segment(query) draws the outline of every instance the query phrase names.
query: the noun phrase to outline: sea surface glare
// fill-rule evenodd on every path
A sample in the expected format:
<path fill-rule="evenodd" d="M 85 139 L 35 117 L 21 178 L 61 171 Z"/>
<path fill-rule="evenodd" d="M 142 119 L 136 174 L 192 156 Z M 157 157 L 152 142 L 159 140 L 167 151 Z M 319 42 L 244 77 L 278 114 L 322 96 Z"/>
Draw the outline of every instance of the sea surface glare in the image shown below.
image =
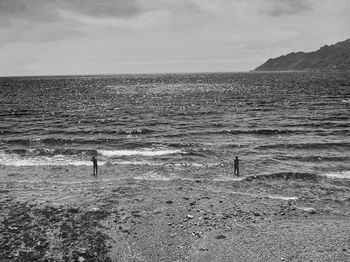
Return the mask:
<path fill-rule="evenodd" d="M 350 177 L 350 74 L 346 73 L 232 73 L 86 76 L 0 78 L 0 165 L 11 166 L 44 165 L 92 165 L 91 156 L 96 155 L 100 165 L 144 165 L 155 169 L 171 167 L 174 173 L 185 175 L 181 170 L 192 169 L 200 177 L 205 178 L 209 171 L 215 175 L 233 176 L 233 160 L 236 155 L 242 160 L 240 168 L 242 176 L 288 172 L 314 173 L 331 176 Z"/>

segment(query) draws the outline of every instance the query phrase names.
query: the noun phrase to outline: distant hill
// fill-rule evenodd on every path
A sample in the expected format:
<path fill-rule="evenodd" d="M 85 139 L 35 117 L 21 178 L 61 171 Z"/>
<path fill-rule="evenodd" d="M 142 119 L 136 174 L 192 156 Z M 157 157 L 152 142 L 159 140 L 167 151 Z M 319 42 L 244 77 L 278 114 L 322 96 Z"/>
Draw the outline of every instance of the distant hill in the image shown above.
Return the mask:
<path fill-rule="evenodd" d="M 270 59 L 266 62 L 255 69 L 255 71 L 303 71 L 310 70 L 314 71 L 333 70 L 350 70 L 350 39 L 329 46 L 325 45 L 318 50 L 313 52 L 295 52 L 272 59 Z"/>

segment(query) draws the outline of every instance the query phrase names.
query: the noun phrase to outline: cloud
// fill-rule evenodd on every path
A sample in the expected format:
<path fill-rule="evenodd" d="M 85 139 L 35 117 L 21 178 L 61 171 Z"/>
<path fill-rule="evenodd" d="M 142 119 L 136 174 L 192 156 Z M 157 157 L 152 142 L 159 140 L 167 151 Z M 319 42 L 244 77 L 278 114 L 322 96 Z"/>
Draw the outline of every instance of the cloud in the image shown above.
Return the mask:
<path fill-rule="evenodd" d="M 39 0 L 30 0 L 26 1 L 16 0 L 0 0 L 0 14 L 1 20 L 0 25 L 7 26 L 11 25 L 15 21 L 20 20 L 33 21 L 31 22 L 38 21 L 52 21 L 57 18 L 57 14 L 56 10 L 51 8 L 50 3 L 45 1 Z"/>
<path fill-rule="evenodd" d="M 312 4 L 310 1 L 306 0 L 267 0 L 266 3 L 266 13 L 270 15 L 271 16 L 277 17 L 287 15 L 295 15 L 308 11 L 312 9 Z"/>
<path fill-rule="evenodd" d="M 131 17 L 136 15 L 144 11 L 141 5 L 135 0 L 105 0 L 101 1 L 91 0 L 64 0 L 62 6 L 67 9 L 85 14 L 90 16 L 97 17 L 105 16 L 108 17 Z"/>
<path fill-rule="evenodd" d="M 40 21 L 45 22 L 54 22 L 60 20 L 60 10 L 67 10 L 94 17 L 131 17 L 143 12 L 143 9 L 137 0 L 102 0 L 98 1 L 92 0 L 61 0 L 57 1 L 45 0 L 0 0 L 0 25 L 7 26 L 15 21 L 20 20 L 30 22 L 36 22 Z"/>
<path fill-rule="evenodd" d="M 185 29 L 188 30 L 193 26 L 202 24 L 192 22 L 200 17 L 205 22 L 203 18 L 207 19 L 211 9 L 216 6 L 209 0 L 95 0 L 0 0 L 0 34 L 6 37 L 0 41 L 0 46 L 19 41 L 28 42 L 53 41 L 63 39 L 102 34 L 112 30 L 116 33 L 119 30 L 130 33 L 152 27 L 158 30 L 175 30 L 178 26 L 180 31 Z M 224 0 L 217 0 L 213 3 L 219 2 Z"/>
<path fill-rule="evenodd" d="M 197 0 L 61 0 L 57 1 L 49 0 L 0 0 L 0 17 L 3 24 L 7 21 L 17 20 L 38 21 L 42 21 L 51 22 L 61 18 L 60 15 L 60 11 L 64 10 L 92 17 L 98 17 L 131 18 L 143 13 L 148 12 L 164 10 L 176 13 L 184 13 L 190 11 L 200 11 L 202 3 Z"/>
<path fill-rule="evenodd" d="M 311 51 L 326 43 L 331 44 L 349 37 L 349 20 L 350 0 L 327 0 L 0 0 L 0 75 L 31 74 L 49 74 L 151 72 L 192 71 L 215 71 L 246 70 L 253 68 L 262 63 L 269 57 L 274 57 L 294 51 Z"/>

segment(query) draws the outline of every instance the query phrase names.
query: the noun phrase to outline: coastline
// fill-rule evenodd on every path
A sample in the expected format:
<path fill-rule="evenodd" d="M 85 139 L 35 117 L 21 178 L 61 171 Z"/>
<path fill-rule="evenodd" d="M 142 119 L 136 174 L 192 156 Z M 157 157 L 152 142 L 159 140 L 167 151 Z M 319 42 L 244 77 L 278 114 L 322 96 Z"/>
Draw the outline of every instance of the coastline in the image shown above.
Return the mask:
<path fill-rule="evenodd" d="M 170 175 L 162 176 L 162 169 L 156 175 L 143 166 L 125 167 L 124 166 L 103 166 L 101 175 L 96 178 L 91 176 L 92 171 L 90 166 L 77 167 L 67 166 L 2 167 L 0 172 L 1 212 L 1 255 L 5 261 L 19 261 L 24 258 L 36 261 L 160 261 L 301 261 L 309 260 L 318 261 L 346 261 L 350 259 L 350 245 L 348 237 L 350 232 L 350 180 L 298 174 L 285 174 L 270 176 L 259 175 L 241 179 L 237 179 L 227 174 L 218 175 L 214 180 L 211 175 L 204 179 L 195 174 L 189 179 L 179 179 Z"/>

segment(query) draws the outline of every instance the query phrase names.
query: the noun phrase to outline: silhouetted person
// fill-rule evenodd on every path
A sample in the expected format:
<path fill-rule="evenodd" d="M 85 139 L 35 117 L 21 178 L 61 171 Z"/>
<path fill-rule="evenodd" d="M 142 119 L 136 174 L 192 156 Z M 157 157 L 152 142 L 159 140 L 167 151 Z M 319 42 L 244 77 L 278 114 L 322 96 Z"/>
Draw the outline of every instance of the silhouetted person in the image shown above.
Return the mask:
<path fill-rule="evenodd" d="M 96 176 L 97 176 L 98 172 L 98 170 L 97 159 L 94 157 L 93 156 L 91 160 L 93 163 L 93 175 Z"/>
<path fill-rule="evenodd" d="M 239 163 L 240 161 L 236 155 L 236 158 L 234 160 L 234 174 L 238 176 L 239 176 Z"/>

